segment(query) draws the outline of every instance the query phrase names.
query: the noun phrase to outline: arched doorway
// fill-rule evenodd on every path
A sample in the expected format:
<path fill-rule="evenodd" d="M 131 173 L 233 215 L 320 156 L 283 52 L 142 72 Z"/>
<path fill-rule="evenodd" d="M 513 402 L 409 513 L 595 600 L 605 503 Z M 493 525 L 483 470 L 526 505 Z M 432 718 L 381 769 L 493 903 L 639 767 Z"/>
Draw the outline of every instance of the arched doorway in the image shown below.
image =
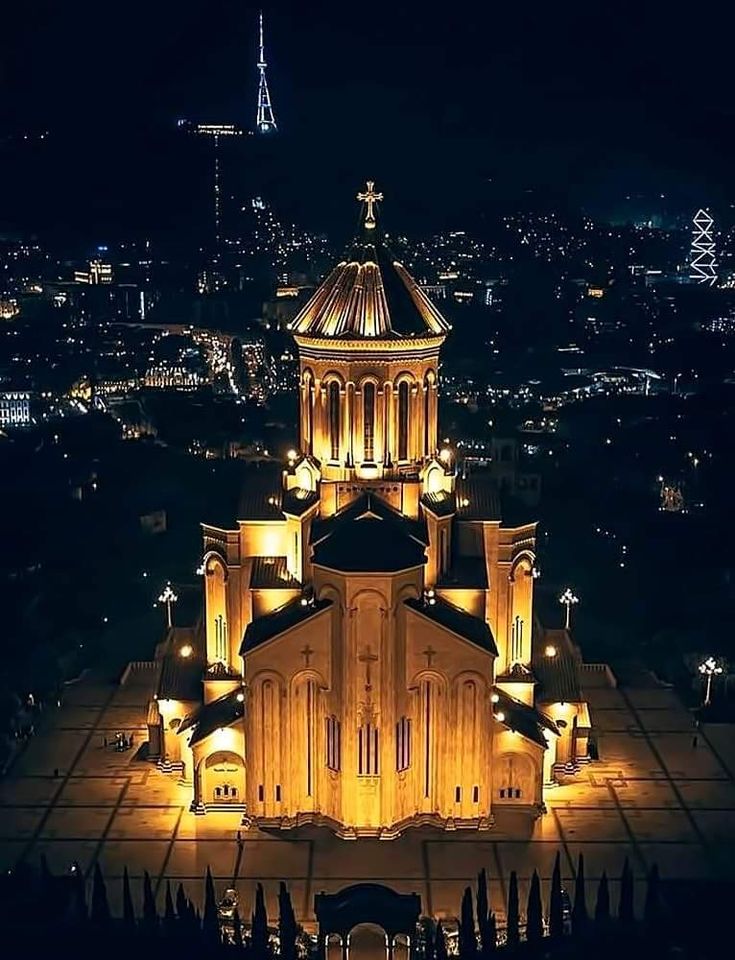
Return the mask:
<path fill-rule="evenodd" d="M 319 940 L 321 956 L 326 960 L 398 960 L 410 960 L 418 921 L 421 911 L 421 898 L 416 894 L 400 894 L 381 884 L 358 884 L 333 894 L 320 893 L 314 897 L 314 910 L 319 926 Z"/>
<path fill-rule="evenodd" d="M 227 751 L 220 751 L 206 758 L 204 765 L 204 774 L 202 786 L 204 803 L 216 805 L 243 805 L 245 796 L 244 767 L 243 761 L 237 754 Z"/>
<path fill-rule="evenodd" d="M 349 960 L 390 960 L 390 953 L 388 937 L 384 929 L 379 925 L 372 923 L 361 923 L 354 927 L 348 935 L 347 954 Z"/>

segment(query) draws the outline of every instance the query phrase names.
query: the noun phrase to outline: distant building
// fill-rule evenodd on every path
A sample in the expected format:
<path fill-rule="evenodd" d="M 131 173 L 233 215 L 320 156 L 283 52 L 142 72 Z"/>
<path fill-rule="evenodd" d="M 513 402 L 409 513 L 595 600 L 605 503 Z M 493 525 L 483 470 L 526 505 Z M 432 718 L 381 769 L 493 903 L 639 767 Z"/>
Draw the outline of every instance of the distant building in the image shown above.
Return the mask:
<path fill-rule="evenodd" d="M 0 427 L 16 427 L 27 426 L 32 422 L 31 411 L 31 393 L 27 391 L 1 391 L 0 396 Z"/>
<path fill-rule="evenodd" d="M 97 258 L 89 261 L 87 269 L 74 270 L 74 281 L 78 283 L 92 285 L 107 285 L 113 283 L 113 269 L 111 264 L 103 262 Z"/>

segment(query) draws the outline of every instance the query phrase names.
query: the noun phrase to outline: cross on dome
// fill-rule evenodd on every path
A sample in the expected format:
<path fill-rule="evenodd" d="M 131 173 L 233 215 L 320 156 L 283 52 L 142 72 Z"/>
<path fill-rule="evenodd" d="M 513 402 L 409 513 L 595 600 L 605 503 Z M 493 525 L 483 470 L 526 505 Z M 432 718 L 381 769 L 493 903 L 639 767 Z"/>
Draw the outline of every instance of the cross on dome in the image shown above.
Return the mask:
<path fill-rule="evenodd" d="M 366 215 L 364 225 L 366 229 L 374 229 L 376 225 L 374 213 L 374 206 L 376 202 L 383 200 L 383 193 L 374 191 L 375 181 L 366 181 L 367 190 L 363 192 L 362 191 L 357 194 L 357 199 L 366 204 Z"/>

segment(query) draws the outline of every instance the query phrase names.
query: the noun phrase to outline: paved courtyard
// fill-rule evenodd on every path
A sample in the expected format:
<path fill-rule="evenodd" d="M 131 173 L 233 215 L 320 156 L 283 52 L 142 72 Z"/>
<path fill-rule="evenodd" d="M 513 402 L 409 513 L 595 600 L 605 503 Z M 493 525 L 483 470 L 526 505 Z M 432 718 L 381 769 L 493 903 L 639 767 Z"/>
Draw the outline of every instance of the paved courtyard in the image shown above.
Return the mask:
<path fill-rule="evenodd" d="M 547 814 L 533 824 L 511 812 L 499 815 L 494 829 L 486 833 L 412 831 L 395 841 L 343 841 L 322 830 L 301 831 L 293 840 L 252 830 L 239 851 L 235 839 L 240 814 L 219 813 L 197 818 L 188 812 L 189 790 L 134 755 L 146 738 L 145 705 L 151 691 L 151 677 L 143 671 L 121 687 L 106 685 L 90 677 L 69 688 L 64 706 L 43 724 L 0 787 L 0 869 L 45 852 L 52 870 L 64 871 L 75 858 L 88 872 L 97 860 L 106 874 L 112 909 L 120 909 L 122 869 L 127 866 L 134 883 L 148 869 L 162 903 L 165 878 L 183 883 L 194 900 L 201 896 L 203 872 L 210 864 L 219 893 L 227 886 L 238 887 L 243 916 L 250 910 L 254 880 L 263 880 L 273 916 L 278 880 L 288 880 L 299 919 L 309 922 L 314 894 L 360 881 L 384 881 L 399 890 L 419 892 L 426 913 L 456 917 L 463 888 L 484 865 L 490 875 L 493 907 L 503 916 L 510 870 L 519 872 L 522 899 L 534 866 L 548 880 L 559 849 L 567 886 L 572 885 L 578 853 L 584 853 L 587 878 L 597 878 L 604 868 L 616 878 L 627 855 L 638 878 L 657 862 L 664 878 L 735 878 L 735 739 L 732 726 L 702 727 L 695 748 L 691 718 L 670 690 L 659 688 L 602 689 L 589 691 L 601 760 L 590 764 L 567 783 L 550 790 Z M 136 749 L 120 754 L 102 744 L 118 731 L 135 734 Z"/>

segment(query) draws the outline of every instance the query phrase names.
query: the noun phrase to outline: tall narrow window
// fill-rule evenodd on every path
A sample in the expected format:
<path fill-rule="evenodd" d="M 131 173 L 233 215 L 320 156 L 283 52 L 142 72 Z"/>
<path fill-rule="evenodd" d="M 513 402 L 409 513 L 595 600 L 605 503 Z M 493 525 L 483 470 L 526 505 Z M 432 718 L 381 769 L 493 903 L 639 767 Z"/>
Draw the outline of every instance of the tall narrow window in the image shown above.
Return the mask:
<path fill-rule="evenodd" d="M 372 383 L 365 383 L 363 391 L 363 418 L 364 440 L 364 459 L 367 461 L 374 461 L 374 436 L 375 414 L 375 385 Z"/>
<path fill-rule="evenodd" d="M 379 776 L 379 731 L 372 723 L 365 723 L 358 729 L 358 776 Z"/>
<path fill-rule="evenodd" d="M 214 625 L 215 629 L 215 659 L 227 664 L 227 624 L 222 615 L 218 615 L 215 619 Z"/>
<path fill-rule="evenodd" d="M 308 423 L 307 427 L 308 431 L 308 452 L 313 455 L 313 426 L 314 404 L 314 391 L 313 382 L 310 376 L 308 383 L 307 408 L 307 413 Z"/>
<path fill-rule="evenodd" d="M 424 382 L 424 455 L 429 456 L 431 452 L 429 447 L 430 425 L 430 395 L 431 385 L 428 379 Z"/>
<path fill-rule="evenodd" d="M 314 681 L 310 680 L 306 684 L 306 715 L 305 719 L 306 723 L 305 735 L 306 739 L 306 777 L 307 796 L 312 796 L 313 792 L 313 745 L 314 723 L 315 695 L 315 686 Z"/>
<path fill-rule="evenodd" d="M 326 765 L 328 769 L 338 772 L 341 768 L 341 726 L 340 721 L 333 715 L 326 718 Z"/>
<path fill-rule="evenodd" d="M 404 771 L 410 767 L 411 759 L 411 745 L 410 743 L 411 721 L 405 716 L 400 719 L 396 725 L 396 770 L 399 772 Z"/>
<path fill-rule="evenodd" d="M 521 661 L 523 645 L 523 635 L 524 621 L 517 615 L 511 625 L 511 664 Z"/>
<path fill-rule="evenodd" d="M 408 382 L 404 380 L 399 384 L 398 397 L 398 460 L 404 460 L 408 459 L 409 406 L 409 386 Z"/>
<path fill-rule="evenodd" d="M 340 453 L 340 389 L 339 385 L 336 381 L 332 381 L 329 385 L 329 420 L 330 442 L 330 455 L 332 460 L 338 460 Z"/>

